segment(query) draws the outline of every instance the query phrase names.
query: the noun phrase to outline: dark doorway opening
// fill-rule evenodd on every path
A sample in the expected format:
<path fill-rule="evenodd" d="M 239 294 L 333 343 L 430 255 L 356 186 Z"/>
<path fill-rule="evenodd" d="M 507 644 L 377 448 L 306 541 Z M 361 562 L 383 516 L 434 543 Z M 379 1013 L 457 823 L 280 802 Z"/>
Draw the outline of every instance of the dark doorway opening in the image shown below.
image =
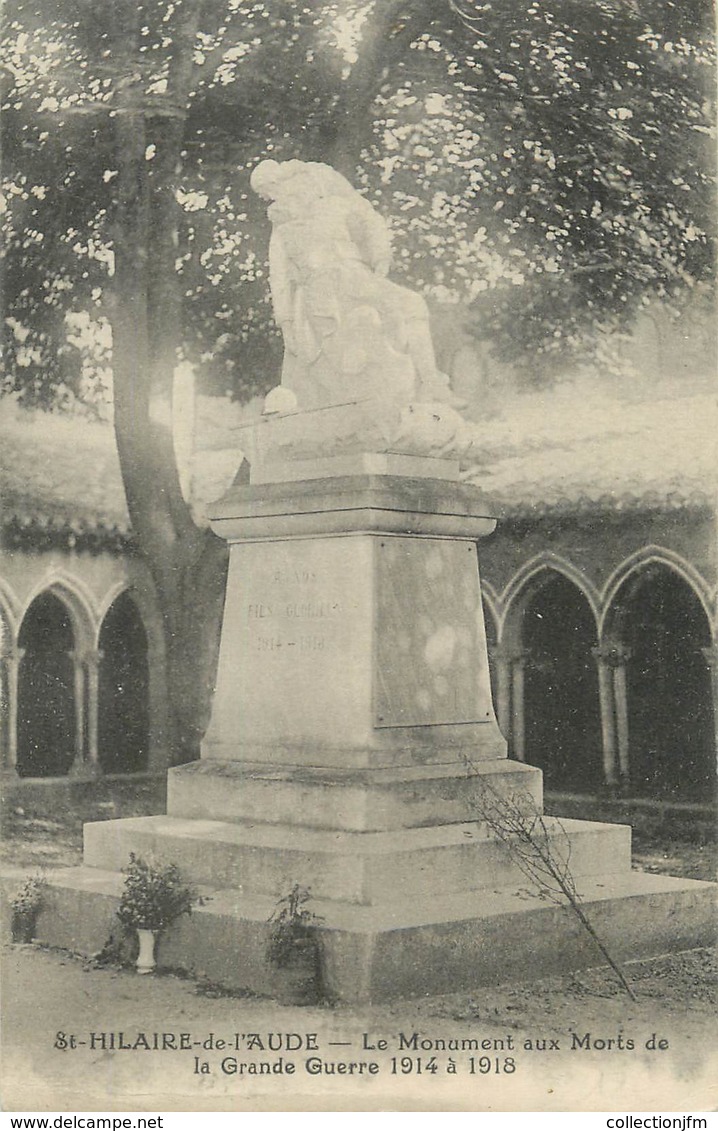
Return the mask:
<path fill-rule="evenodd" d="M 716 784 L 716 755 L 710 669 L 702 650 L 710 645 L 710 631 L 704 608 L 687 582 L 670 569 L 659 565 L 649 567 L 623 586 L 616 598 L 620 636 L 630 651 L 627 667 L 630 780 L 633 792 L 665 799 L 703 800 L 713 798 Z"/>
<path fill-rule="evenodd" d="M 554 574 L 533 594 L 524 610 L 522 626 L 522 647 L 527 653 L 524 702 L 526 739 L 525 752 L 526 761 L 543 769 L 546 788 L 580 791 L 593 790 L 602 783 L 602 741 L 597 666 L 592 650 L 596 645 L 595 621 L 587 601 L 573 583 L 559 574 Z"/>
<path fill-rule="evenodd" d="M 149 745 L 149 675 L 146 633 L 137 607 L 128 593 L 122 593 L 106 613 L 100 636 L 98 747 L 99 762 L 104 773 L 134 773 L 146 769 Z"/>
<path fill-rule="evenodd" d="M 54 594 L 46 593 L 35 599 L 28 610 L 21 626 L 18 643 L 23 654 L 20 661 L 18 693 L 17 772 L 21 777 L 42 777 L 67 775 L 74 759 L 76 722 L 73 651 L 75 643 L 71 619 L 65 606 Z"/>

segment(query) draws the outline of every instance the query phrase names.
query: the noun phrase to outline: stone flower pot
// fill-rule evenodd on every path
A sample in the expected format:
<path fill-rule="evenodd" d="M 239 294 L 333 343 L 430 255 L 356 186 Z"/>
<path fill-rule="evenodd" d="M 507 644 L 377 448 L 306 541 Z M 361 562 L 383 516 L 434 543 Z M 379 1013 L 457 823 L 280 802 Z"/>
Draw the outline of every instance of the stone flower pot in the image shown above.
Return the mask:
<path fill-rule="evenodd" d="M 34 937 L 37 917 L 37 913 L 33 911 L 19 911 L 15 910 L 12 912 L 11 925 L 11 934 L 13 943 L 31 943 Z"/>
<path fill-rule="evenodd" d="M 153 972 L 156 967 L 156 961 L 155 952 L 158 932 L 150 929 L 137 928 L 137 934 L 139 946 L 139 950 L 136 962 L 136 970 L 138 974 L 148 974 Z"/>
<path fill-rule="evenodd" d="M 315 940 L 309 939 L 297 944 L 291 955 L 280 964 L 272 964 L 272 988 L 278 1002 L 284 1005 L 307 1005 L 316 1004 L 320 999 L 320 978 L 318 945 Z"/>

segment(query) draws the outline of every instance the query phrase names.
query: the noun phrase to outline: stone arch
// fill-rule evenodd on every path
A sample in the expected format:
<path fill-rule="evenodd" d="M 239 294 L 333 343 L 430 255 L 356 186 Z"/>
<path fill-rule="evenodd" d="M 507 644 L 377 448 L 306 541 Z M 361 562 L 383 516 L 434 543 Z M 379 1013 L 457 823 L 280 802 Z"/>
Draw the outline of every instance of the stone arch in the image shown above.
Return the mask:
<path fill-rule="evenodd" d="M 65 605 L 70 616 L 75 636 L 75 646 L 78 651 L 87 651 L 95 648 L 99 623 L 99 618 L 95 602 L 91 591 L 80 579 L 62 571 L 57 571 L 45 576 L 33 590 L 25 603 L 22 615 L 22 620 L 33 602 L 45 592 L 51 593 Z"/>
<path fill-rule="evenodd" d="M 604 586 L 601 596 L 601 610 L 599 624 L 599 630 L 602 638 L 610 635 L 615 630 L 616 596 L 626 581 L 633 575 L 652 565 L 663 566 L 674 572 L 686 582 L 702 605 L 709 623 L 714 626 L 714 603 L 709 585 L 697 569 L 686 559 L 674 551 L 658 545 L 652 544 L 643 547 L 625 559 L 610 576 Z"/>
<path fill-rule="evenodd" d="M 25 610 L 18 635 L 19 655 L 17 726 L 17 773 L 23 777 L 50 777 L 67 775 L 81 749 L 82 739 L 82 689 L 78 686 L 77 641 L 72 615 L 68 605 L 50 586 L 37 594 Z"/>
<path fill-rule="evenodd" d="M 143 618 L 132 589 L 122 585 L 117 591 L 105 610 L 98 637 L 97 756 L 103 773 L 131 773 L 146 769 L 149 750 L 149 670 L 148 637 Z"/>
<path fill-rule="evenodd" d="M 109 610 L 122 594 L 128 593 L 136 605 L 140 604 L 136 599 L 136 595 L 132 586 L 124 577 L 115 583 L 104 595 L 98 607 L 97 628 L 97 643 L 99 647 L 99 637 L 102 630 L 102 626 Z"/>
<path fill-rule="evenodd" d="M 502 649 L 511 670 L 511 754 L 543 769 L 547 788 L 586 792 L 601 784 L 603 773 L 602 738 L 598 675 L 594 653 L 598 640 L 597 591 L 573 565 L 548 553 L 526 564 L 506 589 Z"/>
<path fill-rule="evenodd" d="M 147 637 L 147 651 L 149 667 L 149 751 L 147 765 L 148 770 L 162 770 L 169 764 L 167 709 L 168 696 L 164 629 L 162 615 L 154 589 L 148 576 L 142 571 L 131 568 L 128 577 L 116 583 L 106 593 L 100 606 L 101 615 L 98 627 L 97 646 L 99 650 L 99 635 L 108 611 L 116 600 L 126 592 L 137 608 Z"/>
<path fill-rule="evenodd" d="M 547 550 L 539 554 L 522 565 L 507 585 L 501 596 L 500 603 L 503 608 L 500 629 L 500 637 L 503 642 L 510 644 L 515 643 L 516 628 L 526 601 L 530 599 L 535 591 L 550 581 L 552 575 L 557 573 L 568 579 L 580 591 L 587 601 L 595 620 L 597 635 L 600 618 L 600 599 L 598 591 L 585 574 L 568 560 Z"/>
<path fill-rule="evenodd" d="M 165 645 L 162 616 L 156 596 L 153 590 L 145 585 L 136 583 L 131 579 L 118 582 L 106 593 L 101 604 L 98 625 L 98 640 L 100 627 L 111 605 L 126 591 L 139 611 L 148 640 L 148 648 L 154 662 L 164 663 Z"/>
<path fill-rule="evenodd" d="M 649 549 L 619 573 L 607 590 L 609 597 L 604 616 L 604 650 L 613 650 L 622 656 L 625 687 L 623 711 L 624 743 L 623 776 L 633 793 L 670 799 L 701 799 L 713 794 L 716 781 L 715 711 L 711 665 L 715 663 L 711 620 L 703 592 L 695 580 L 695 571 L 676 557 Z"/>

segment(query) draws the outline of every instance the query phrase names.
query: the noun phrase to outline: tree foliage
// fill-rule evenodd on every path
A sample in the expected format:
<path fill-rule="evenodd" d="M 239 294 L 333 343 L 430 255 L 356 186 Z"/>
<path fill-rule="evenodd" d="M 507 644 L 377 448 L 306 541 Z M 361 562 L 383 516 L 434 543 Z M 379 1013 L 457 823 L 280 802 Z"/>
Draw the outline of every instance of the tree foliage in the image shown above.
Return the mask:
<path fill-rule="evenodd" d="M 395 235 L 395 273 L 440 299 L 466 303 L 474 334 L 531 374 L 602 349 L 607 330 L 628 325 L 644 302 L 657 295 L 675 305 L 710 283 L 712 267 L 712 18 L 706 2 L 537 0 L 527 5 L 469 0 L 382 0 L 298 5 L 285 0 L 151 0 L 98 6 L 90 0 L 9 0 L 5 6 L 4 137 L 7 386 L 30 404 L 93 403 L 108 382 L 121 152 L 116 116 L 133 108 L 150 124 L 144 156 L 149 184 L 169 176 L 158 149 L 178 114 L 182 120 L 181 169 L 171 171 L 179 225 L 174 267 L 181 306 L 179 351 L 194 364 L 205 390 L 247 396 L 276 382 L 280 346 L 271 320 L 266 279 L 267 222 L 248 188 L 248 169 L 266 154 L 329 161 L 347 173 L 391 220 Z"/>

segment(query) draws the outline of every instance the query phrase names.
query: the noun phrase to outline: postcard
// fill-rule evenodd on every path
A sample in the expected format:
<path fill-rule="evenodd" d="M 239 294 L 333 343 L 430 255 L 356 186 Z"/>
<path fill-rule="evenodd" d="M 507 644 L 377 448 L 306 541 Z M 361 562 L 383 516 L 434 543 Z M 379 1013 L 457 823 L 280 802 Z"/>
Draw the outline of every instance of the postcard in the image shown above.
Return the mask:
<path fill-rule="evenodd" d="M 234 0 L 27 4 L 6 5 L 3 121 L 7 362 L 0 401 L 0 637 L 3 842 L 2 1102 L 6 1111 L 134 1112 L 151 1128 L 158 1112 L 341 1111 L 614 1112 L 618 1131 L 653 1125 L 690 1131 L 716 1103 L 715 974 L 716 659 L 715 602 L 714 34 L 708 8 L 537 0 L 527 7 L 444 0 L 306 5 Z"/>

